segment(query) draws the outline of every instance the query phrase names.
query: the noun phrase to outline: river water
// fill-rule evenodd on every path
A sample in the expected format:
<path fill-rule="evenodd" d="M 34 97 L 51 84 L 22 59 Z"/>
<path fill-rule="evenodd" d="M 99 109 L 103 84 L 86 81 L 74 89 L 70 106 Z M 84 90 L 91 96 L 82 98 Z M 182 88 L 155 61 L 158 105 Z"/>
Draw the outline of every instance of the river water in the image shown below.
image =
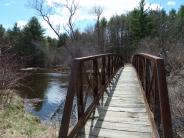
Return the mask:
<path fill-rule="evenodd" d="M 62 117 L 62 112 L 64 107 L 64 103 L 66 96 L 68 84 L 69 76 L 68 74 L 64 74 L 55 72 L 51 72 L 44 71 L 40 72 L 28 72 L 27 75 L 22 82 L 23 86 L 21 86 L 20 91 L 21 98 L 22 96 L 24 100 L 24 106 L 26 111 L 31 113 L 36 116 L 41 120 L 48 121 L 54 120 L 54 119 L 58 118 L 58 119 Z"/>

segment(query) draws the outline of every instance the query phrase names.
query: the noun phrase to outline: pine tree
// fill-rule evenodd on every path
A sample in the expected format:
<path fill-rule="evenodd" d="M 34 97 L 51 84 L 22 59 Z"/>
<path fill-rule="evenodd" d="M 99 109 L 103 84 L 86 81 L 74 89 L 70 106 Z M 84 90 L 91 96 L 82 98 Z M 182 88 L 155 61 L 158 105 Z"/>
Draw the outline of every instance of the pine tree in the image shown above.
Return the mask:
<path fill-rule="evenodd" d="M 128 18 L 129 16 L 129 24 L 130 32 L 133 38 L 133 43 L 136 44 L 143 38 L 150 35 L 153 27 L 152 21 L 149 15 L 150 13 L 149 9 L 145 9 L 145 0 L 141 0 L 141 1 L 138 8 L 134 9 L 133 11 L 129 13 Z"/>

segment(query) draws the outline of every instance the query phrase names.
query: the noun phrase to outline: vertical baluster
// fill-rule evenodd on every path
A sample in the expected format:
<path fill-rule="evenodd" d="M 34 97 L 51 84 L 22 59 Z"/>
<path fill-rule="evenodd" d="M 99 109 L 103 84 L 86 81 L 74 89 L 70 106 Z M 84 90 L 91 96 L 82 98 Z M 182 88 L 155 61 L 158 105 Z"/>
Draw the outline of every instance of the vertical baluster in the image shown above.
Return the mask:
<path fill-rule="evenodd" d="M 116 73 L 117 69 L 117 56 L 114 57 L 115 61 L 114 60 L 115 63 L 114 70 Z"/>
<path fill-rule="evenodd" d="M 111 76 L 114 72 L 114 55 L 112 55 L 111 58 Z"/>
<path fill-rule="evenodd" d="M 140 78 L 141 83 L 142 82 L 140 74 L 140 58 L 141 57 L 137 56 L 137 72 Z"/>
<path fill-rule="evenodd" d="M 78 105 L 77 103 L 78 107 L 78 118 L 79 118 L 84 114 L 84 110 L 83 95 L 83 71 L 82 67 L 83 63 L 80 63 L 79 68 L 78 78 L 77 76 L 78 79 L 77 84 L 77 99 Z"/>
<path fill-rule="evenodd" d="M 110 77 L 110 55 L 108 55 L 108 63 L 107 68 L 108 80 Z"/>
<path fill-rule="evenodd" d="M 148 81 L 150 76 L 148 75 L 150 75 L 148 71 L 149 67 L 149 64 L 147 59 L 145 57 L 144 65 L 145 63 L 144 67 L 145 65 L 144 74 L 144 79 L 145 79 L 144 83 L 144 87 L 146 94 L 146 96 L 148 99 L 149 100 L 149 99 L 148 95 L 149 97 L 148 89 Z M 149 101 L 147 101 L 149 102 L 151 101 Z"/>
<path fill-rule="evenodd" d="M 159 97 L 158 86 L 157 82 L 158 84 L 157 77 L 157 73 L 156 72 L 155 74 L 154 89 L 155 87 L 154 91 L 155 95 L 154 93 L 155 97 L 155 104 L 154 115 L 155 121 L 159 135 L 161 135 L 161 130 L 160 129 L 161 123 L 160 108 L 160 102 Z M 157 72 L 157 68 L 156 69 L 155 67 L 156 71 Z"/>
<path fill-rule="evenodd" d="M 94 97 L 95 99 L 98 93 L 98 82 L 99 84 L 98 79 L 98 63 L 97 59 L 94 59 L 93 62 L 93 67 L 94 77 L 94 81 L 96 85 L 95 86 L 93 91 Z"/>
<path fill-rule="evenodd" d="M 105 78 L 105 73 L 106 61 L 106 57 L 103 56 L 102 59 L 102 87 L 105 83 L 106 77 Z"/>
<path fill-rule="evenodd" d="M 120 57 L 118 55 L 117 60 L 117 67 L 119 70 L 120 66 Z"/>
<path fill-rule="evenodd" d="M 118 58 L 119 57 L 115 56 L 115 64 L 116 62 L 115 67 L 115 71 L 117 71 L 118 67 Z"/>
<path fill-rule="evenodd" d="M 139 72 L 139 68 L 138 70 L 139 64 L 138 66 L 139 62 L 138 64 L 139 60 L 139 56 L 136 56 L 136 67 L 138 74 Z"/>

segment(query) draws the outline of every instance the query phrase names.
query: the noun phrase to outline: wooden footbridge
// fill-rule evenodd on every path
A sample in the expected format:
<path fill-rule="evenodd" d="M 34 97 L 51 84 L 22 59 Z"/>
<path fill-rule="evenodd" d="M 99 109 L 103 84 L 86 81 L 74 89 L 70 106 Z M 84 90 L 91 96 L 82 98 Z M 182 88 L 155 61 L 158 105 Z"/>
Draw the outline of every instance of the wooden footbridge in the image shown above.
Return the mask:
<path fill-rule="evenodd" d="M 172 138 L 172 132 L 171 119 L 168 95 L 164 66 L 164 62 L 162 58 L 142 53 L 133 56 L 132 60 L 132 64 L 124 64 L 123 59 L 121 56 L 113 54 L 108 54 L 98 55 L 74 59 L 68 91 L 67 95 L 60 129 L 59 134 L 59 138 L 71 138 L 75 137 L 84 138 L 97 138 L 95 137 L 104 138 L 153 138 L 161 137 L 168 138 Z M 74 125 L 72 125 L 71 120 L 75 103 L 77 110 L 77 118 Z"/>

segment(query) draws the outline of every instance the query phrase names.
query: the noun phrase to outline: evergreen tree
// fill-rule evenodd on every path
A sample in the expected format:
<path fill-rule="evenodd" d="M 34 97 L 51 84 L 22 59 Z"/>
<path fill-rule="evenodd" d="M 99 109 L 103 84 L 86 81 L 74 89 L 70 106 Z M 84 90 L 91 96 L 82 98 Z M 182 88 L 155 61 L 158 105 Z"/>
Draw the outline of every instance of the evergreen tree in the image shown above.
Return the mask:
<path fill-rule="evenodd" d="M 129 22 L 130 32 L 133 38 L 133 40 L 132 40 L 134 44 L 136 44 L 143 38 L 150 35 L 153 27 L 152 21 L 149 15 L 150 13 L 151 12 L 147 9 L 145 9 L 145 0 L 141 0 L 141 1 L 138 8 L 134 9 L 133 11 L 129 13 L 128 18 L 129 16 Z"/>
<path fill-rule="evenodd" d="M 178 28 L 179 38 L 183 40 L 184 36 L 183 33 L 184 35 L 184 5 L 181 5 L 181 6 L 178 12 Z"/>
<path fill-rule="evenodd" d="M 37 18 L 36 17 L 32 17 L 25 27 L 23 29 L 23 39 L 22 48 L 23 56 L 27 56 L 32 58 L 31 59 L 32 65 L 44 65 L 45 56 L 44 53 L 44 45 L 43 41 L 44 39 L 44 30 L 40 24 Z"/>
<path fill-rule="evenodd" d="M 8 41 L 9 41 L 11 45 L 14 50 L 14 52 L 18 55 L 22 54 L 21 53 L 21 50 L 20 46 L 22 41 L 22 34 L 21 29 L 18 27 L 17 23 L 15 23 L 12 29 L 8 29 L 7 33 Z"/>

